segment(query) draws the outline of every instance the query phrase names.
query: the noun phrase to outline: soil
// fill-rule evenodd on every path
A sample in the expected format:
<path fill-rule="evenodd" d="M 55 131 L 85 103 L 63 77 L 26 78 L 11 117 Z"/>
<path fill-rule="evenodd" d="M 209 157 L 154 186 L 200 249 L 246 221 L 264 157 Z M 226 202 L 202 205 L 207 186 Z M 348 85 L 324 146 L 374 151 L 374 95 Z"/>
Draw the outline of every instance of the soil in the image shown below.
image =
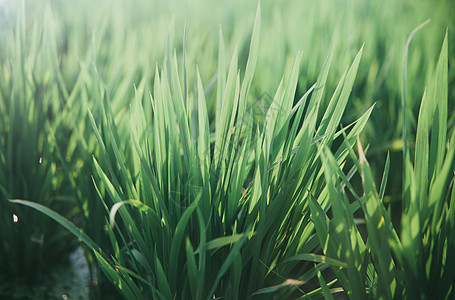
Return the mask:
<path fill-rule="evenodd" d="M 69 256 L 69 263 L 55 267 L 46 274 L 39 283 L 31 285 L 23 282 L 18 282 L 14 280 L 4 280 L 0 281 L 0 299 L 23 300 L 86 300 L 90 298 L 89 295 L 90 272 L 82 249 L 79 245 Z"/>

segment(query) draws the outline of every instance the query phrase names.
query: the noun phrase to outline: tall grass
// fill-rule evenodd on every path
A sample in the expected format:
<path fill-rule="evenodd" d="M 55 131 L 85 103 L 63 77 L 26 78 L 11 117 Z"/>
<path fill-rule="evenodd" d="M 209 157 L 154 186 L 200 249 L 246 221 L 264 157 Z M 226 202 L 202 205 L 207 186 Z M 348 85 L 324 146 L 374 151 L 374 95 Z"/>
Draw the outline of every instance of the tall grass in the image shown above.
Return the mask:
<path fill-rule="evenodd" d="M 11 278 L 13 282 L 25 285 L 41 279 L 44 273 L 59 261 L 65 260 L 65 256 L 71 248 L 69 241 L 73 238 L 60 228 L 56 229 L 54 223 L 41 214 L 12 205 L 6 200 L 15 198 L 30 199 L 53 208 L 72 220 L 77 212 L 74 199 L 68 196 L 71 191 L 66 188 L 67 182 L 55 151 L 56 151 L 55 140 L 49 135 L 49 131 L 58 131 L 59 137 L 64 136 L 70 130 L 62 125 L 62 118 L 60 114 L 62 103 L 58 99 L 66 96 L 67 91 L 64 86 L 57 84 L 49 86 L 49 82 L 59 81 L 60 74 L 51 53 L 55 51 L 51 27 L 43 28 L 40 36 L 37 32 L 30 33 L 26 31 L 24 6 L 18 16 L 14 34 L 7 42 L 14 44 L 17 51 L 7 60 L 2 61 L 0 104 L 0 228 L 0 258 L 0 277 L 2 281 Z M 12 291 L 24 289 L 22 285 L 7 287 Z"/>
<path fill-rule="evenodd" d="M 98 218 L 104 213 L 104 208 L 94 201 L 88 201 L 97 197 L 96 189 L 88 181 L 92 168 L 90 154 L 97 151 L 96 138 L 92 135 L 86 105 L 91 106 L 87 93 L 92 94 L 97 91 L 98 85 L 90 85 L 89 71 L 81 61 L 82 70 L 73 86 L 68 81 L 62 64 L 67 66 L 68 62 L 57 55 L 61 51 L 55 19 L 49 6 L 43 10 L 43 15 L 36 17 L 34 25 L 29 23 L 27 5 L 23 2 L 17 9 L 16 23 L 10 31 L 2 32 L 11 48 L 1 52 L 2 56 L 12 50 L 8 59 L 2 58 L 2 66 L 0 104 L 1 117 L 0 187 L 1 240 L 0 253 L 2 259 L 0 264 L 1 292 L 2 297 L 26 299 L 49 298 L 47 291 L 39 286 L 56 265 L 67 262 L 69 251 L 77 246 L 72 235 L 41 214 L 8 203 L 7 199 L 30 199 L 53 209 L 85 228 L 92 238 L 101 245 L 108 241 L 108 235 L 102 229 L 104 222 Z M 98 285 L 103 286 L 102 276 Z M 80 120 L 88 119 L 86 124 Z M 87 65 L 92 57 L 88 56 Z"/>
<path fill-rule="evenodd" d="M 96 3 L 83 3 L 69 7 L 56 0 L 41 7 L 26 0 L 5 22 L 18 21 L 0 32 L 10 42 L 0 46 L 2 70 L 0 112 L 1 153 L 0 170 L 2 239 L 1 257 L 11 257 L 1 270 L 21 270 L 29 274 L 35 258 L 37 224 L 49 236 L 57 236 L 51 217 L 83 242 L 89 261 L 96 261 L 102 287 L 92 298 L 106 297 L 106 277 L 126 299 L 194 299 L 220 297 L 227 299 L 268 298 L 333 298 L 335 292 L 354 299 L 383 298 L 453 297 L 451 262 L 453 218 L 453 117 L 453 91 L 448 88 L 453 79 L 448 33 L 445 37 L 437 68 L 433 71 L 438 45 L 445 27 L 454 25 L 449 17 L 454 5 L 447 1 L 436 7 L 426 0 L 416 5 L 407 0 L 399 4 L 355 1 L 343 5 L 328 1 L 285 4 L 263 0 L 253 21 L 254 4 L 231 1 L 229 7 L 198 1 L 190 4 L 186 21 L 186 6 L 174 2 Z M 433 20 L 414 37 L 406 58 L 405 97 L 401 103 L 402 55 L 407 36 L 415 26 L 429 18 Z M 48 246 L 40 242 L 40 257 L 53 257 L 67 248 L 67 236 Z M 417 96 L 428 81 L 428 88 L 420 100 Z M 39 260 L 43 267 L 52 265 L 52 260 Z M 22 205 L 33 207 L 44 214 L 37 214 Z"/>
<path fill-rule="evenodd" d="M 326 177 L 330 190 L 333 218 L 329 219 L 324 211 L 316 200 L 311 201 L 311 212 L 319 239 L 326 255 L 348 263 L 348 268 L 340 270 L 334 270 L 346 294 L 352 299 L 364 299 L 369 295 L 374 299 L 452 299 L 454 295 L 453 285 L 454 271 L 454 264 L 449 253 L 454 248 L 454 241 L 450 231 L 454 229 L 453 216 L 454 149 L 453 140 L 455 138 L 453 128 L 449 130 L 447 126 L 447 89 L 448 46 L 446 34 L 437 66 L 428 90 L 423 94 L 417 127 L 415 150 L 406 150 L 401 223 L 397 225 L 392 222 L 391 210 L 384 205 L 384 193 L 390 169 L 390 160 L 388 155 L 381 185 L 376 184 L 361 144 L 357 142 L 358 156 L 350 148 L 351 158 L 361 174 L 363 193 L 359 194 L 352 185 L 329 151 L 325 150 L 324 163 Z M 363 213 L 367 236 L 362 236 L 354 214 L 360 207 Z M 348 195 L 356 200 L 350 204 Z M 452 137 L 446 139 L 448 132 Z"/>
<path fill-rule="evenodd" d="M 102 153 L 93 160 L 97 174 L 95 181 L 104 205 L 110 212 L 109 233 L 114 251 L 113 258 L 108 258 L 90 241 L 86 242 L 94 252 L 105 273 L 126 298 L 203 298 L 220 297 L 241 299 L 272 291 L 266 287 L 276 285 L 297 287 L 305 284 L 303 280 L 288 281 L 289 277 L 303 273 L 306 281 L 315 276 L 312 265 L 304 261 L 315 261 L 322 270 L 328 265 L 325 257 L 310 253 L 318 247 L 312 234 L 313 226 L 308 216 L 308 198 L 324 191 L 324 185 L 317 144 L 330 146 L 337 135 L 342 133 L 336 131 L 349 97 L 360 60 L 361 51 L 342 77 L 322 120 L 317 121 L 319 107 L 331 61 L 331 53 L 315 85 L 293 106 L 301 53 L 297 55 L 293 68 L 278 87 L 272 103 L 265 114 L 255 121 L 248 100 L 259 48 L 260 14 L 259 8 L 254 25 L 248 61 L 243 79 L 239 75 L 235 53 L 225 76 L 226 61 L 221 34 L 218 77 L 217 99 L 215 132 L 211 133 L 205 98 L 205 91 L 199 75 L 193 89 L 184 94 L 175 55 L 161 70 L 156 70 L 153 93 L 147 101 L 140 89 L 136 89 L 136 96 L 122 122 L 115 122 L 107 92 L 103 93 L 101 99 L 102 114 L 97 119 L 90 113 L 91 122 Z M 342 164 L 347 155 L 346 148 L 362 130 L 370 113 L 370 109 L 350 128 L 347 142 L 337 149 L 338 162 Z M 84 240 L 89 240 L 64 220 L 53 215 L 61 224 L 70 228 Z M 48 213 L 44 208 L 32 203 L 19 201 Z"/>

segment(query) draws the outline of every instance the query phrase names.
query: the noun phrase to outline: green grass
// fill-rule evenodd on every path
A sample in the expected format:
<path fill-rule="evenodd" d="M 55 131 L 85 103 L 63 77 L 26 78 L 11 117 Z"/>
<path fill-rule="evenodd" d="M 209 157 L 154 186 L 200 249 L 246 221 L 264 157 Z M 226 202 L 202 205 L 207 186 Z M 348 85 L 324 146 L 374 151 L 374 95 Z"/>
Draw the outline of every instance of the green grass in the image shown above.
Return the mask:
<path fill-rule="evenodd" d="M 410 298 L 415 299 L 450 299 L 454 297 L 453 284 L 453 264 L 449 254 L 454 245 L 453 239 L 449 233 L 453 225 L 453 176 L 453 132 L 448 144 L 440 143 L 441 139 L 446 141 L 447 127 L 447 34 L 428 93 L 424 93 L 418 120 L 414 156 L 415 160 L 411 162 L 411 150 L 406 151 L 403 193 L 403 209 L 399 231 L 392 222 L 391 211 L 384 206 L 383 201 L 385 187 L 390 168 L 390 161 L 388 155 L 382 183 L 378 189 L 361 145 L 358 140 L 358 156 L 350 149 L 351 157 L 362 178 L 363 194 L 356 192 L 330 152 L 325 150 L 325 172 L 330 191 L 333 217 L 330 221 L 316 199 L 311 202 L 311 213 L 314 219 L 317 233 L 325 254 L 348 264 L 346 269 L 334 269 L 345 292 L 351 299 L 364 299 L 368 293 L 374 299 Z M 364 213 L 368 239 L 362 237 L 354 216 L 355 211 L 360 208 Z M 349 203 L 348 192 L 355 198 L 356 202 Z"/>
<path fill-rule="evenodd" d="M 125 299 L 198 299 L 218 297 L 226 299 L 280 298 L 333 299 L 335 293 L 350 299 L 453 298 L 453 241 L 454 119 L 452 28 L 454 5 L 447 0 L 434 5 L 429 1 L 373 2 L 297 1 L 285 4 L 264 0 L 260 4 L 231 1 L 228 6 L 210 2 L 150 2 L 137 0 L 134 5 L 122 0 L 114 6 L 105 1 L 67 5 L 61 1 L 10 3 L 5 4 L 0 55 L 2 70 L 0 81 L 0 188 L 0 216 L 2 261 L 0 277 L 21 278 L 40 284 L 39 275 L 56 263 L 55 256 L 65 258 L 71 236 L 79 238 L 99 282 L 90 295 L 96 300 L 108 296 L 111 283 Z M 21 298 L 2 288 L 9 284 L 0 284 L 0 295 Z M 417 26 L 431 17 L 431 22 L 411 35 Z M 43 293 L 28 298 L 47 298 Z"/>
<path fill-rule="evenodd" d="M 11 205 L 6 199 L 17 198 L 32 199 L 37 202 L 51 207 L 71 219 L 75 218 L 77 211 L 74 200 L 69 193 L 73 192 L 65 187 L 68 183 L 55 152 L 56 147 L 53 139 L 46 130 L 59 131 L 60 138 L 66 135 L 71 129 L 62 126 L 61 103 L 55 100 L 66 92 L 58 84 L 49 86 L 48 82 L 58 81 L 58 74 L 53 68 L 48 51 L 52 51 L 52 37 L 47 35 L 40 41 L 34 36 L 27 36 L 23 11 L 21 11 L 16 23 L 13 44 L 16 51 L 8 61 L 2 60 L 0 113 L 2 117 L 0 123 L 0 225 L 2 229 L 0 234 L 1 280 L 12 278 L 19 284 L 26 284 L 39 280 L 47 268 L 51 269 L 53 264 L 67 260 L 66 255 L 73 246 L 69 243 L 73 238 L 65 230 L 56 229 L 53 221 L 39 213 Z"/>

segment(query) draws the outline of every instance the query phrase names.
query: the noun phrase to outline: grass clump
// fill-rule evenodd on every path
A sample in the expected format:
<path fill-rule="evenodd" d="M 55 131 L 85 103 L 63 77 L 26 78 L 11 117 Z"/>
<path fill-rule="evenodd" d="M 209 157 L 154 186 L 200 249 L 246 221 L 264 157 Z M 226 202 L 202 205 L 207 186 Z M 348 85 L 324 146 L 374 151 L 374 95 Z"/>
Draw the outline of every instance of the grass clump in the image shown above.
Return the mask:
<path fill-rule="evenodd" d="M 55 142 L 48 132 L 58 131 L 60 136 L 64 136 L 69 129 L 61 125 L 61 102 L 54 100 L 65 96 L 66 89 L 58 84 L 49 86 L 49 82 L 58 81 L 60 75 L 47 51 L 54 51 L 51 28 L 44 28 L 40 37 L 36 34 L 28 36 L 26 32 L 24 11 L 21 11 L 17 19 L 16 30 L 6 41 L 15 45 L 17 50 L 9 59 L 1 61 L 0 127 L 0 225 L 2 229 L 0 233 L 1 281 L 10 279 L 23 284 L 39 281 L 45 272 L 56 264 L 66 259 L 64 254 L 69 252 L 72 246 L 69 242 L 72 238 L 66 231 L 55 227 L 54 222 L 41 214 L 9 203 L 6 199 L 33 199 L 38 203 L 51 207 L 71 219 L 77 212 L 75 204 L 67 194 L 71 191 L 65 187 L 67 182 L 57 156 Z"/>
<path fill-rule="evenodd" d="M 31 4 L 25 0 L 8 37 L 14 46 L 0 46 L 3 71 L 1 79 L 0 163 L 1 211 L 0 225 L 5 224 L 0 255 L 15 258 L 5 263 L 2 276 L 36 263 L 36 229 L 43 230 L 40 241 L 48 241 L 45 235 L 56 237 L 50 244 L 40 243 L 40 258 L 67 252 L 69 235 L 53 226 L 52 218 L 80 239 L 99 285 L 91 295 L 94 299 L 106 297 L 110 282 L 125 299 L 173 299 L 334 298 L 334 294 L 350 299 L 453 298 L 453 263 L 449 254 L 453 247 L 453 131 L 451 78 L 449 36 L 446 32 L 436 71 L 432 71 L 440 19 L 422 29 L 406 47 L 404 72 L 401 68 L 402 48 L 414 24 L 388 25 L 395 18 L 409 15 L 401 4 L 387 14 L 372 13 L 385 4 L 352 2 L 344 9 L 329 1 L 281 6 L 265 0 L 258 6 L 255 19 L 251 15 L 252 8 L 225 10 L 214 4 L 188 6 L 188 22 L 174 4 L 137 2 L 138 9 L 124 2 L 114 7 L 101 1 L 91 6 L 84 23 L 57 0 L 33 12 Z M 410 6 L 416 18 L 445 15 L 425 2 L 428 12 Z M 237 23 L 213 29 L 204 23 L 217 16 L 224 21 L 236 16 Z M 420 101 L 415 96 L 424 82 L 430 82 Z M 183 41 L 173 36 L 174 28 L 184 28 Z M 306 9 L 321 16 L 295 17 Z M 295 30 L 297 18 L 305 26 L 315 30 Z M 194 11 L 206 14 L 208 19 L 194 19 Z M 378 34 L 376 28 L 384 27 L 387 34 Z M 37 259 L 45 267 L 53 262 Z M 75 11 L 87 11 L 83 3 Z M 327 22 L 335 29 L 323 29 Z M 421 33 L 433 40 L 422 40 Z M 176 15 L 170 22 L 167 13 Z M 449 10 L 452 4 L 441 2 Z"/>
<path fill-rule="evenodd" d="M 140 88 L 136 89 L 136 96 L 122 122 L 117 123 L 113 117 L 111 102 L 107 92 L 102 93 L 101 101 L 102 113 L 97 118 L 89 114 L 101 152 L 93 161 L 97 174 L 95 182 L 104 205 L 110 213 L 109 233 L 114 251 L 113 258 L 107 258 L 91 241 L 87 242 L 95 253 L 102 269 L 126 298 L 210 298 L 214 295 L 229 298 L 246 298 L 280 289 L 266 287 L 277 285 L 281 287 L 298 286 L 315 276 L 312 265 L 304 262 L 308 260 L 318 263 L 320 270 L 328 266 L 326 257 L 309 253 L 319 248 L 312 234 L 313 226 L 308 213 L 308 199 L 325 191 L 317 144 L 330 146 L 340 133 L 336 131 L 349 97 L 360 60 L 361 50 L 353 64 L 344 74 L 321 121 L 317 120 L 319 107 L 331 61 L 331 53 L 315 85 L 293 107 L 301 54 L 297 55 L 293 68 L 281 83 L 267 112 L 253 124 L 252 107 L 247 104 L 259 48 L 260 13 L 258 9 L 252 36 L 249 57 L 243 79 L 239 76 L 235 51 L 226 76 L 224 50 L 220 48 L 220 63 L 218 83 L 215 132 L 211 132 L 203 85 L 199 75 L 193 89 L 184 94 L 175 55 L 161 70 L 156 70 L 153 93 L 148 101 Z M 338 161 L 342 164 L 346 156 L 346 147 L 363 128 L 370 113 L 370 109 L 350 128 L 342 131 L 349 132 L 348 142 L 337 149 Z M 305 276 L 289 285 L 286 279 L 290 276 Z M 62 219 L 53 215 L 63 225 L 75 229 Z M 77 233 L 86 242 L 88 238 Z"/>
<path fill-rule="evenodd" d="M 324 155 L 326 179 L 330 188 L 333 218 L 329 219 L 316 200 L 312 201 L 310 206 L 318 237 L 326 255 L 347 263 L 347 269 L 333 269 L 348 297 L 352 299 L 360 299 L 368 296 L 374 299 L 399 299 L 408 297 L 414 299 L 450 299 L 454 297 L 453 284 L 453 264 L 448 251 L 454 247 L 454 241 L 449 232 L 453 229 L 453 200 L 454 164 L 453 129 L 449 131 L 447 125 L 447 34 L 429 90 L 423 94 L 417 128 L 415 149 L 406 151 L 405 155 L 403 196 L 401 222 L 394 224 L 391 211 L 384 203 L 384 194 L 391 166 L 388 155 L 381 185 L 376 184 L 360 141 L 357 142 L 358 156 L 350 148 L 350 155 L 356 169 L 360 171 L 363 193 L 359 194 L 351 184 L 346 174 L 338 167 L 332 154 L 326 150 Z M 359 209 L 363 211 L 367 235 L 363 237 L 354 213 Z M 356 200 L 350 204 L 348 194 Z M 452 136 L 447 141 L 448 130 Z M 440 144 L 441 139 L 449 142 Z M 415 158 L 412 162 L 411 155 Z"/>

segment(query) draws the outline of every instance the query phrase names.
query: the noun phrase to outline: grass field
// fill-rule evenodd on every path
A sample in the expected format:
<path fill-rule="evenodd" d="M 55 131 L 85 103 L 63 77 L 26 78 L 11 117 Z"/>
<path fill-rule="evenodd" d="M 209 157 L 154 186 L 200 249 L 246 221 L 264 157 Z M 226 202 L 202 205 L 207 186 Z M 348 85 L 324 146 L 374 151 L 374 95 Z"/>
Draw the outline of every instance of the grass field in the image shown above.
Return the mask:
<path fill-rule="evenodd" d="M 455 133 L 454 46 L 455 5 L 452 1 L 332 0 L 310 1 L 144 1 L 80 1 L 73 3 L 61 0 L 15 1 L 3 0 L 0 9 L 0 299 L 61 299 L 64 295 L 51 295 L 46 278 L 53 270 L 69 264 L 69 253 L 81 244 L 90 268 L 90 299 L 455 299 L 455 188 Z"/>

